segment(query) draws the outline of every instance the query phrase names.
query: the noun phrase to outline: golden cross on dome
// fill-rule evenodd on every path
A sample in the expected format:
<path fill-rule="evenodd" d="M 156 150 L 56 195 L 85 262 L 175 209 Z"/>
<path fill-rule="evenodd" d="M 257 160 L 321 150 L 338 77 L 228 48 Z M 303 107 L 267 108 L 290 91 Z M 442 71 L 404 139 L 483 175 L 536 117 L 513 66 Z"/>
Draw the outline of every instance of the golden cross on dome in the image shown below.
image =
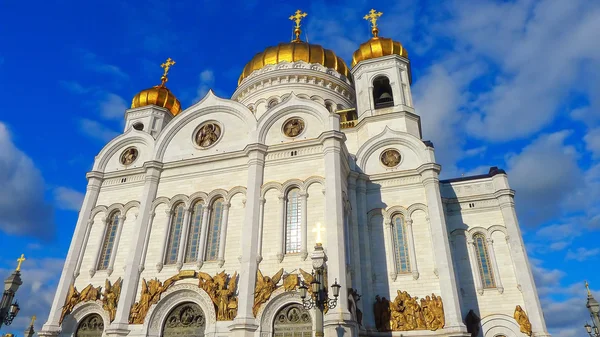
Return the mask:
<path fill-rule="evenodd" d="M 592 296 L 591 292 L 589 288 L 589 285 L 587 281 L 585 281 L 585 286 L 587 290 L 588 296 Z"/>
<path fill-rule="evenodd" d="M 177 63 L 170 58 L 168 58 L 165 63 L 161 64 L 161 68 L 165 69 L 164 70 L 164 72 L 161 78 L 162 84 L 161 82 L 161 86 L 165 86 L 163 85 L 168 81 L 168 77 L 167 77 L 170 67 Z"/>
<path fill-rule="evenodd" d="M 368 14 L 363 17 L 366 20 L 371 22 L 372 26 L 372 32 L 374 37 L 377 37 L 377 35 L 379 31 L 377 27 L 377 20 L 382 16 L 383 12 L 378 12 L 374 9 L 371 9 Z"/>
<path fill-rule="evenodd" d="M 296 25 L 294 29 L 295 38 L 296 39 L 291 42 L 300 42 L 300 36 L 301 32 L 300 27 L 301 20 L 307 16 L 306 12 L 303 13 L 302 11 L 298 9 L 294 14 L 288 18 L 296 23 Z"/>
<path fill-rule="evenodd" d="M 316 233 L 316 243 L 318 244 L 322 243 L 321 238 L 321 232 L 326 230 L 324 229 L 326 228 L 322 228 L 320 223 L 317 223 L 315 228 L 311 231 Z"/>
<path fill-rule="evenodd" d="M 27 259 L 23 256 L 25 255 L 23 253 L 20 258 L 17 259 L 18 263 L 17 268 L 14 270 L 19 271 L 20 271 L 21 266 L 22 262 L 23 262 Z"/>
<path fill-rule="evenodd" d="M 33 326 L 36 319 L 36 317 L 34 314 L 31 319 L 30 327 L 31 326 Z"/>

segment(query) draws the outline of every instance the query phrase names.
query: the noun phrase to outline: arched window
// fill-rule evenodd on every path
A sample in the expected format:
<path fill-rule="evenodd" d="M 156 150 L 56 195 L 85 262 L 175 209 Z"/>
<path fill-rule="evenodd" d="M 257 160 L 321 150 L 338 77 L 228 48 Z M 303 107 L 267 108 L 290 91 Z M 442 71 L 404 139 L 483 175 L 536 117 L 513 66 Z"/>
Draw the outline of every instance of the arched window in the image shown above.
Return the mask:
<path fill-rule="evenodd" d="M 220 236 L 221 226 L 222 226 L 223 208 L 224 200 L 220 198 L 214 201 L 212 205 L 212 210 L 208 230 L 207 240 L 206 257 L 206 261 L 217 260 L 218 256 Z"/>
<path fill-rule="evenodd" d="M 101 337 L 103 333 L 104 329 L 104 324 L 103 320 L 101 316 L 97 314 L 90 314 L 83 319 L 79 324 L 75 333 L 75 337 Z"/>
<path fill-rule="evenodd" d="M 376 109 L 394 106 L 393 94 L 389 79 L 384 76 L 379 76 L 374 79 L 373 84 L 373 96 L 375 108 Z"/>
<path fill-rule="evenodd" d="M 167 253 L 165 260 L 165 264 L 174 264 L 177 262 L 182 231 L 183 227 L 185 208 L 184 203 L 180 203 L 175 206 L 174 212 L 172 215 L 171 223 L 171 227 L 169 231 L 169 235 L 167 247 Z"/>
<path fill-rule="evenodd" d="M 192 210 L 190 227 L 188 233 L 187 243 L 186 247 L 185 262 L 192 262 L 197 260 L 198 249 L 200 241 L 200 237 L 202 217 L 203 216 L 204 204 L 202 200 L 195 202 Z"/>
<path fill-rule="evenodd" d="M 479 233 L 473 236 L 474 241 L 480 275 L 482 283 L 484 288 L 494 288 L 495 285 L 492 268 L 491 269 L 489 254 L 488 254 L 485 236 Z"/>
<path fill-rule="evenodd" d="M 116 237 L 121 213 L 118 211 L 114 211 L 110 216 L 107 223 L 101 252 L 98 264 L 98 270 L 105 270 L 109 267 L 110 259 L 112 253 L 114 248 L 114 244 Z"/>
<path fill-rule="evenodd" d="M 392 222 L 394 237 L 394 245 L 396 264 L 396 269 L 398 273 L 403 273 L 410 272 L 409 250 L 407 234 L 406 229 L 406 225 L 403 218 L 401 214 L 397 214 L 392 217 Z"/>
<path fill-rule="evenodd" d="M 288 191 L 286 197 L 286 213 L 285 236 L 285 253 L 299 253 L 301 250 L 301 220 L 302 214 L 301 209 L 300 190 L 297 188 L 293 188 Z"/>

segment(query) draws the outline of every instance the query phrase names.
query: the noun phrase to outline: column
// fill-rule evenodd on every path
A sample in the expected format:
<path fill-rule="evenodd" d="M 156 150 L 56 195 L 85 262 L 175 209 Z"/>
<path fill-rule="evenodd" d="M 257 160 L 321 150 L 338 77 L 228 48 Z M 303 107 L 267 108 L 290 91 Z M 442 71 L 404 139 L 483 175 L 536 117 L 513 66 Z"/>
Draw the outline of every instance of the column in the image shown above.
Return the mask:
<path fill-rule="evenodd" d="M 473 272 L 474 283 L 477 293 L 481 295 L 483 294 L 483 286 L 482 279 L 480 274 L 478 262 L 478 258 L 476 252 L 475 243 L 472 238 L 467 238 L 467 248 L 469 256 L 469 260 L 471 268 Z"/>
<path fill-rule="evenodd" d="M 510 252 L 513 263 L 515 267 L 517 281 L 521 287 L 521 291 L 525 302 L 525 310 L 530 320 L 534 337 L 549 336 L 547 330 L 536 287 L 522 237 L 518 221 L 514 207 L 514 191 L 510 189 L 507 179 L 506 174 L 495 174 L 493 178 L 494 185 L 497 191 L 496 195 L 507 231 Z"/>
<path fill-rule="evenodd" d="M 87 246 L 91 230 L 93 223 L 93 219 L 89 219 L 86 225 L 86 229 L 83 243 L 82 247 L 84 247 L 80 250 L 76 266 L 74 273 L 74 278 L 76 279 L 79 275 L 82 262 Z"/>
<path fill-rule="evenodd" d="M 330 284 L 324 285 L 329 289 L 336 279 L 342 281 L 346 280 L 346 262 L 344 242 L 343 238 L 345 237 L 343 221 L 342 179 L 346 179 L 342 165 L 342 142 L 344 138 L 344 134 L 338 131 L 327 131 L 322 134 L 323 140 L 323 149 L 325 172 L 325 188 L 327 192 L 325 196 L 325 224 L 327 240 L 328 272 L 328 280 Z M 355 326 L 348 308 L 348 284 L 342 284 L 340 291 L 338 304 L 334 309 L 329 310 L 325 318 L 325 335 L 334 336 L 341 334 L 352 336 Z M 344 328 L 345 332 L 339 330 Z"/>
<path fill-rule="evenodd" d="M 74 276 L 77 265 L 77 259 L 82 249 L 84 249 L 84 241 L 87 223 L 90 218 L 91 210 L 95 207 L 103 179 L 103 173 L 93 171 L 87 174 L 88 182 L 86 194 L 84 198 L 72 239 L 63 268 L 47 321 L 39 334 L 41 336 L 58 336 L 61 330 L 59 323 L 60 315 L 68 293 L 69 289 L 75 278 Z"/>
<path fill-rule="evenodd" d="M 167 216 L 167 224 L 163 230 L 163 243 L 161 247 L 160 248 L 159 260 L 156 265 L 156 268 L 159 273 L 162 269 L 164 265 L 165 259 L 165 254 L 167 247 L 169 239 L 169 233 L 173 217 L 174 211 L 171 209 L 169 209 L 164 212 Z"/>
<path fill-rule="evenodd" d="M 363 326 L 368 330 L 375 330 L 374 317 L 372 306 L 375 300 L 373 285 L 370 240 L 369 225 L 367 217 L 367 206 L 366 185 L 366 181 L 364 177 L 360 176 L 357 180 L 357 195 L 358 217 L 358 223 L 361 234 L 359 238 L 361 241 L 361 262 L 364 267 L 364 271 L 361 275 L 363 288 L 358 290 L 362 296 L 361 301 L 365 309 L 363 312 Z"/>
<path fill-rule="evenodd" d="M 105 331 L 107 336 L 126 336 L 129 332 L 129 317 L 130 309 L 135 299 L 140 277 L 139 266 L 142 259 L 143 246 L 146 239 L 144 235 L 138 235 L 132 237 L 130 249 L 126 263 L 121 292 L 114 321 Z M 151 161 L 144 164 L 146 172 L 144 186 L 141 194 L 139 198 L 140 204 L 140 208 L 139 215 L 136 219 L 134 224 L 133 233 L 146 233 L 148 225 L 150 227 L 150 217 L 152 209 L 152 204 L 155 198 L 158 187 L 160 175 L 162 170 L 162 163 Z"/>
<path fill-rule="evenodd" d="M 262 247 L 263 235 L 264 213 L 264 207 L 266 200 L 263 196 L 259 200 L 259 233 L 257 250 L 257 254 L 258 262 L 262 261 Z"/>
<path fill-rule="evenodd" d="M 307 222 L 308 204 L 307 206 L 308 192 L 302 192 L 298 195 L 300 196 L 301 208 L 301 254 L 302 260 L 306 260 L 308 256 L 307 241 L 307 235 L 308 227 Z"/>
<path fill-rule="evenodd" d="M 498 266 L 496 259 L 494 250 L 493 245 L 493 239 L 489 238 L 486 239 L 487 245 L 488 254 L 492 268 L 492 269 L 494 273 L 494 279 L 497 290 L 502 294 L 504 290 L 503 286 L 502 285 L 501 278 Z"/>
<path fill-rule="evenodd" d="M 248 173 L 245 214 L 243 226 L 243 232 L 246 233 L 246 240 L 241 241 L 242 251 L 238 288 L 239 294 L 246 294 L 246 296 L 239 296 L 238 311 L 237 315 L 233 322 L 229 327 L 235 337 L 253 337 L 255 332 L 258 327 L 252 311 L 254 297 L 249 295 L 254 293 L 256 281 L 256 277 L 258 265 L 257 260 L 258 255 L 257 252 L 259 232 L 259 206 L 261 194 L 261 187 L 263 183 L 265 159 L 267 146 L 260 144 L 247 145 L 246 152 L 249 158 L 248 165 Z"/>
<path fill-rule="evenodd" d="M 276 255 L 279 262 L 281 263 L 285 255 L 286 247 L 285 237 L 286 233 L 286 195 L 282 193 L 279 197 L 280 218 L 279 235 L 279 247 L 277 255 Z"/>
<path fill-rule="evenodd" d="M 207 235 L 208 229 L 209 214 L 212 209 L 211 205 L 207 205 L 203 210 L 202 220 L 201 227 L 201 231 L 199 249 L 198 255 L 197 268 L 201 269 L 205 259 L 205 255 Z"/>
<path fill-rule="evenodd" d="M 407 219 L 406 224 L 407 236 L 409 248 L 409 255 L 411 272 L 413 276 L 413 279 L 417 280 L 419 277 L 418 264 L 417 266 L 415 243 L 413 233 L 413 219 Z"/>
<path fill-rule="evenodd" d="M 139 267 L 139 272 L 141 273 L 145 268 L 145 264 L 147 255 L 147 251 L 149 244 L 149 239 L 151 234 L 151 230 L 154 224 L 154 219 L 156 214 L 153 210 L 150 215 L 150 224 L 147 228 L 145 235 L 146 241 L 145 239 L 144 246 L 142 256 Z"/>
<path fill-rule="evenodd" d="M 178 271 L 182 268 L 184 262 L 186 246 L 187 246 L 187 238 L 189 230 L 190 224 L 190 216 L 191 210 L 187 207 L 184 212 L 183 226 L 180 240 L 176 266 Z"/>
<path fill-rule="evenodd" d="M 122 231 L 124 223 L 126 219 L 126 218 L 125 214 L 122 214 L 120 218 L 117 227 L 117 231 L 111 252 L 111 255 L 109 261 L 109 265 L 107 269 L 108 276 L 110 276 L 112 273 L 114 269 L 114 264 Z"/>
<path fill-rule="evenodd" d="M 225 248 L 228 220 L 228 215 L 231 204 L 228 202 L 223 204 L 223 209 L 222 222 L 220 232 L 219 250 L 218 255 L 218 263 L 219 267 L 222 267 L 224 263 Z"/>
<path fill-rule="evenodd" d="M 357 290 L 362 288 L 362 278 L 359 276 L 362 272 L 360 256 L 360 250 L 358 220 L 357 193 L 356 189 L 357 185 L 358 172 L 351 172 L 348 180 L 348 185 L 349 189 L 348 194 L 351 207 L 350 220 L 350 233 L 353 246 L 349 247 L 351 252 L 353 253 L 353 263 L 352 270 L 353 268 L 352 279 L 352 287 L 357 289 Z M 359 309 L 364 312 L 363 307 L 363 301 L 358 301 L 357 305 Z"/>
<path fill-rule="evenodd" d="M 93 263 L 89 270 L 89 274 L 91 278 L 92 277 L 94 276 L 98 268 L 99 260 L 102 253 L 104 240 L 106 235 L 106 232 L 108 224 L 107 222 L 109 221 L 107 217 L 103 217 L 101 221 L 102 224 L 101 235 L 97 238 L 96 253 L 95 252 Z"/>
<path fill-rule="evenodd" d="M 387 269 L 389 272 L 389 276 L 392 281 L 396 281 L 398 274 L 400 271 L 397 269 L 398 261 L 396 261 L 396 255 L 394 243 L 394 235 L 392 226 L 391 219 L 384 219 L 384 238 L 386 250 L 386 259 Z"/>
<path fill-rule="evenodd" d="M 466 331 L 466 327 L 462 321 L 460 306 L 460 300 L 453 265 L 449 242 L 448 234 L 439 186 L 439 173 L 441 168 L 438 164 L 432 163 L 427 163 L 418 168 L 425 191 L 429 214 L 428 214 L 435 260 L 438 272 L 441 295 L 444 305 L 446 328 L 454 329 L 461 332 Z"/>

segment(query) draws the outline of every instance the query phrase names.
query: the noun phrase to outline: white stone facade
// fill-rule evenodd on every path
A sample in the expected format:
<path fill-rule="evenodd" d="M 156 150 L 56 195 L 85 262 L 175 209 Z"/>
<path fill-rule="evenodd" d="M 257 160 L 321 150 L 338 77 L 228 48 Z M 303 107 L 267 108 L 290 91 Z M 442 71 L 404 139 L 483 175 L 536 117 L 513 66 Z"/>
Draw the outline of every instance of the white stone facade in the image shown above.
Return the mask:
<path fill-rule="evenodd" d="M 433 146 L 421 139 L 420 118 L 412 107 L 407 59 L 393 55 L 361 62 L 352 69 L 354 83 L 321 66 L 302 63 L 273 66 L 244 80 L 231 100 L 219 98 L 212 93 L 174 117 L 164 108 L 150 106 L 127 110 L 127 130 L 107 144 L 98 155 L 90 173 L 87 191 L 49 317 L 40 336 L 74 336 L 79 321 L 90 312 L 102 315 L 107 336 L 159 336 L 167 314 L 180 302 L 198 303 L 206 316 L 206 336 L 271 336 L 276 312 L 287 303 L 301 303 L 298 293 L 276 290 L 254 318 L 252 307 L 257 267 L 265 275 L 272 275 L 282 268 L 289 273 L 312 269 L 309 255 L 316 243 L 315 224 L 320 223 L 326 229 L 321 240 L 328 258 L 328 287 L 336 278 L 341 285 L 340 300 L 348 298 L 348 288 L 356 288 L 362 296 L 357 306 L 363 313 L 362 325 L 355 322 L 345 299 L 325 315 L 325 336 L 377 336 L 372 306 L 376 295 L 393 300 L 398 289 L 420 298 L 433 293 L 442 296 L 445 313 L 445 328 L 435 331 L 418 330 L 391 333 L 395 336 L 469 336 L 463 320 L 470 309 L 481 317 L 481 337 L 524 336 L 512 316 L 516 305 L 522 306 L 530 318 L 534 337 L 548 335 L 514 210 L 513 195 L 504 172 L 496 169 L 484 176 L 445 181 L 439 181 L 440 166 L 435 162 Z M 189 210 L 197 199 L 207 203 L 222 197 L 225 206 L 218 259 L 164 264 L 172 209 L 180 201 Z M 217 321 L 210 297 L 197 286 L 197 280 L 180 280 L 150 308 L 144 324 L 128 324 L 130 306 L 140 298 L 141 279 L 165 280 L 182 270 L 197 270 L 213 275 L 222 271 L 240 274 L 237 289 L 239 303 L 237 317 L 232 321 Z M 106 279 L 113 281 L 124 279 L 115 319 L 112 324 L 100 303 L 94 302 L 79 304 L 60 326 L 59 319 L 71 283 L 80 290 L 87 285 L 103 286 Z M 299 188 L 301 201 L 301 251 L 285 255 L 285 194 L 292 188 Z M 398 270 L 391 221 L 398 214 L 407 222 L 409 271 Z M 483 287 L 472 242 L 477 232 L 485 236 L 495 287 Z M 108 268 L 97 270 L 108 218 L 114 209 L 124 216 L 119 221 Z M 383 75 L 389 78 L 394 100 L 391 106 L 377 109 L 373 102 L 373 78 Z M 219 139 L 209 148 L 200 148 L 193 140 L 200 124 L 209 121 L 219 124 L 222 131 Z M 296 137 L 290 139 L 281 131 L 285 121 L 293 117 L 303 119 L 306 128 Z M 355 108 L 357 118 L 353 127 L 340 129 L 340 117 L 332 111 Z M 392 168 L 383 165 L 379 157 L 390 148 L 400 152 L 400 162 Z M 130 147 L 138 149 L 138 158 L 127 167 L 120 164 L 121 152 Z M 136 119 L 143 119 L 148 127 L 141 131 L 131 127 Z M 200 247 L 206 250 L 206 236 L 202 234 Z M 187 210 L 184 223 L 190 224 L 190 214 Z"/>

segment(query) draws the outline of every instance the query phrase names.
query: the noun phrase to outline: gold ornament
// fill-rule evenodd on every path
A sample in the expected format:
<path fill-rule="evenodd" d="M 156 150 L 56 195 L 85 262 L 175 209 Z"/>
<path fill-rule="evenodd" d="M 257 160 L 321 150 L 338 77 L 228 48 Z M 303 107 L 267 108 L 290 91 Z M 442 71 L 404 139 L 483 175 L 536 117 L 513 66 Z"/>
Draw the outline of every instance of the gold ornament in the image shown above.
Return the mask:
<path fill-rule="evenodd" d="M 257 271 L 256 282 L 254 294 L 253 315 L 254 313 L 255 318 L 261 305 L 267 302 L 273 292 L 277 289 L 277 285 L 281 279 L 283 274 L 283 267 L 272 277 L 265 276 L 264 277 L 259 268 Z"/>
<path fill-rule="evenodd" d="M 295 39 L 291 41 L 294 42 L 301 42 L 300 36 L 301 32 L 300 28 L 301 26 L 300 24 L 301 20 L 307 16 L 307 13 L 300 11 L 302 10 L 298 10 L 293 14 L 295 15 L 290 16 L 289 19 L 295 22 L 296 26 L 294 28 Z"/>
<path fill-rule="evenodd" d="M 164 72 L 162 76 L 161 77 L 161 87 L 164 87 L 165 84 L 168 80 L 168 74 L 170 67 L 177 63 L 170 58 L 168 58 L 165 63 L 161 64 L 161 68 L 165 69 L 164 70 Z"/>
<path fill-rule="evenodd" d="M 418 297 L 412 297 L 405 291 L 398 290 L 396 298 L 391 302 L 384 297 L 380 298 L 377 294 L 374 306 L 375 323 L 378 331 L 400 331 L 423 330 L 429 330 L 434 331 L 444 327 L 445 323 L 443 304 L 441 297 L 434 294 L 425 297 L 418 301 Z"/>
<path fill-rule="evenodd" d="M 62 323 L 67 314 L 70 314 L 76 305 L 83 302 L 102 300 L 104 309 L 109 313 L 111 321 L 112 322 L 116 313 L 121 284 L 122 282 L 120 277 L 112 287 L 108 278 L 106 281 L 106 288 L 103 294 L 101 286 L 95 287 L 91 284 L 88 284 L 80 293 L 72 283 L 70 287 L 60 316 L 59 323 Z"/>
<path fill-rule="evenodd" d="M 231 277 L 223 271 L 213 277 L 206 273 L 198 272 L 199 285 L 198 286 L 206 292 L 212 300 L 216 310 L 217 321 L 226 321 L 233 320 L 237 314 L 237 297 L 235 294 L 235 290 L 238 277 L 237 272 Z"/>
<path fill-rule="evenodd" d="M 122 279 L 118 278 L 116 282 L 113 285 L 107 278 L 105 282 L 105 287 L 102 300 L 103 304 L 103 308 L 109 313 L 110 322 L 114 321 L 121 290 L 122 283 Z"/>
<path fill-rule="evenodd" d="M 528 317 L 520 305 L 517 305 L 514 314 L 514 319 L 516 320 L 520 327 L 520 331 L 525 334 L 529 336 L 533 335 L 532 334 L 532 327 Z"/>
<path fill-rule="evenodd" d="M 17 259 L 18 264 L 15 270 L 16 271 L 20 271 L 22 262 L 24 262 L 26 259 L 23 253 L 20 258 Z"/>
<path fill-rule="evenodd" d="M 390 168 L 395 167 L 400 163 L 401 156 L 399 152 L 397 150 L 393 149 L 388 149 L 384 151 L 383 151 L 380 157 L 380 159 L 383 165 Z"/>
<path fill-rule="evenodd" d="M 299 284 L 299 279 L 298 274 L 288 274 L 288 275 L 284 277 L 283 285 L 286 292 L 287 291 L 292 291 L 296 289 L 296 288 Z"/>
<path fill-rule="evenodd" d="M 371 9 L 369 13 L 362 18 L 370 22 L 372 26 L 372 33 L 374 38 L 378 38 L 378 33 L 379 31 L 377 25 L 377 21 L 383 14 L 382 12 L 378 12 L 374 9 Z"/>

